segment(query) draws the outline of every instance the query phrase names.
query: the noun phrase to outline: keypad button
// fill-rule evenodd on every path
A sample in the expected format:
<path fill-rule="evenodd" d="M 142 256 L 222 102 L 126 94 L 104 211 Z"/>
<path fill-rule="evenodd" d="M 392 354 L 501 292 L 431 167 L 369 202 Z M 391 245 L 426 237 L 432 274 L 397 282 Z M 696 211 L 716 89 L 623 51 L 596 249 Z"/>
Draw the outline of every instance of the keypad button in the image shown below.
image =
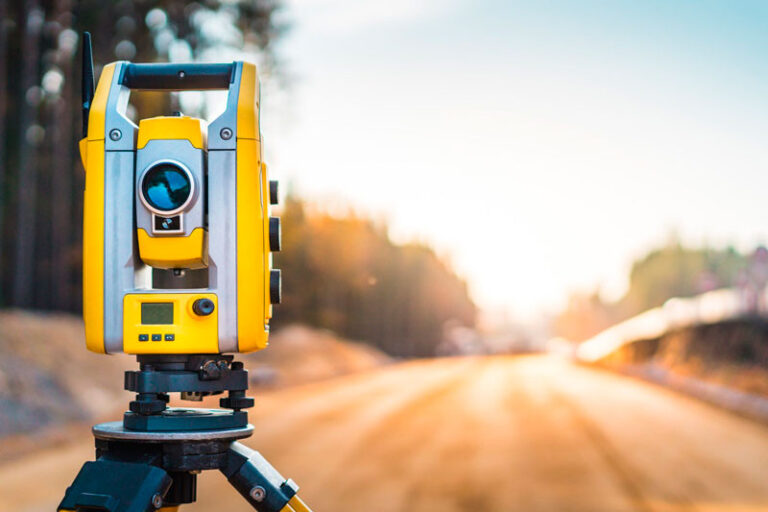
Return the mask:
<path fill-rule="evenodd" d="M 149 340 L 149 335 L 147 334 L 139 334 L 138 337 L 138 341 L 143 342 L 145 342 Z"/>
<path fill-rule="evenodd" d="M 173 334 L 165 334 L 164 338 L 166 342 L 167 341 L 174 341 L 175 339 L 175 335 Z"/>
<path fill-rule="evenodd" d="M 160 334 L 152 334 L 152 341 L 161 341 L 162 339 L 162 335 Z"/>

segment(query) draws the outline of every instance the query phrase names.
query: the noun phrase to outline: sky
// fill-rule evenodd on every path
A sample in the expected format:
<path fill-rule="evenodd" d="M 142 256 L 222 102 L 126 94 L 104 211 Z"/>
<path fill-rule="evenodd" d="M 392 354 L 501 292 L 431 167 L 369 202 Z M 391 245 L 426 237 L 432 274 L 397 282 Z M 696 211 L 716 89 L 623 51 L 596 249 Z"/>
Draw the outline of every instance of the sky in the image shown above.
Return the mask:
<path fill-rule="evenodd" d="M 735 245 L 745 250 L 768 240 L 768 143 L 768 3 L 739 1 L 614 1 L 322 0 L 289 0 L 280 16 L 292 25 L 277 50 L 291 87 L 284 93 L 262 92 L 262 132 L 272 175 L 301 195 L 331 208 L 348 207 L 388 222 L 395 242 L 422 241 L 431 245 L 468 281 L 474 301 L 486 311 L 504 311 L 520 317 L 558 310 L 571 292 L 599 289 L 609 299 L 623 294 L 632 261 L 676 234 L 687 244 Z"/>

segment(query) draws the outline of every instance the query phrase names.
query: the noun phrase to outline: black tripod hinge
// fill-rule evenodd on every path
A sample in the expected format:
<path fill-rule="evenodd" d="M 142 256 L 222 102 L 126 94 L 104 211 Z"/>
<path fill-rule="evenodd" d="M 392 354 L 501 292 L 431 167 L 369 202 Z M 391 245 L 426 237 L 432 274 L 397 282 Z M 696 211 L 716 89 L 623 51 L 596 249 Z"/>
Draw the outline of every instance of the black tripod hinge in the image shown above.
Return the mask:
<path fill-rule="evenodd" d="M 230 482 L 257 512 L 280 512 L 298 492 L 298 487 L 292 480 L 283 478 L 277 470 L 259 453 L 237 442 L 233 442 L 227 454 L 227 463 L 221 470 Z"/>
<path fill-rule="evenodd" d="M 67 490 L 64 498 L 57 508 L 58 511 L 149 512 L 154 511 L 163 505 L 163 499 L 172 482 L 171 477 L 161 468 L 147 464 L 120 462 L 101 459 L 84 464 L 73 483 Z"/>

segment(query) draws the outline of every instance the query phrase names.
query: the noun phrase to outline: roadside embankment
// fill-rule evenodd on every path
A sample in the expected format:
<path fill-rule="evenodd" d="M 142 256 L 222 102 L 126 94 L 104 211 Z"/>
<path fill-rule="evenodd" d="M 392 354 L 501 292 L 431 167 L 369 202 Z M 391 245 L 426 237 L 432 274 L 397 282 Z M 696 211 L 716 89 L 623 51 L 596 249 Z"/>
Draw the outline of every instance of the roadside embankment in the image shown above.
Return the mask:
<path fill-rule="evenodd" d="M 715 323 L 687 326 L 672 330 L 660 336 L 626 343 L 593 363 L 608 368 L 656 382 L 742 414 L 768 422 L 768 320 L 757 317 L 744 317 Z"/>

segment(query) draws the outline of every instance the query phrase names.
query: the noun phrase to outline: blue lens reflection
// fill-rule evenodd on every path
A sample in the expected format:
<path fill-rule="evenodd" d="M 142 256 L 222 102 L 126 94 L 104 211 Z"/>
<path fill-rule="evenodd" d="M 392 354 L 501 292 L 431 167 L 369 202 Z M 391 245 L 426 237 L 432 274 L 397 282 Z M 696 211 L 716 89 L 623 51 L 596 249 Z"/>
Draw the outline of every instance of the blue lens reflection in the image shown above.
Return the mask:
<path fill-rule="evenodd" d="M 142 192 L 145 199 L 153 208 L 162 211 L 173 211 L 182 206 L 187 200 L 191 191 L 191 184 L 189 178 L 185 172 L 177 166 L 169 163 L 162 163 L 149 170 L 143 179 Z"/>

